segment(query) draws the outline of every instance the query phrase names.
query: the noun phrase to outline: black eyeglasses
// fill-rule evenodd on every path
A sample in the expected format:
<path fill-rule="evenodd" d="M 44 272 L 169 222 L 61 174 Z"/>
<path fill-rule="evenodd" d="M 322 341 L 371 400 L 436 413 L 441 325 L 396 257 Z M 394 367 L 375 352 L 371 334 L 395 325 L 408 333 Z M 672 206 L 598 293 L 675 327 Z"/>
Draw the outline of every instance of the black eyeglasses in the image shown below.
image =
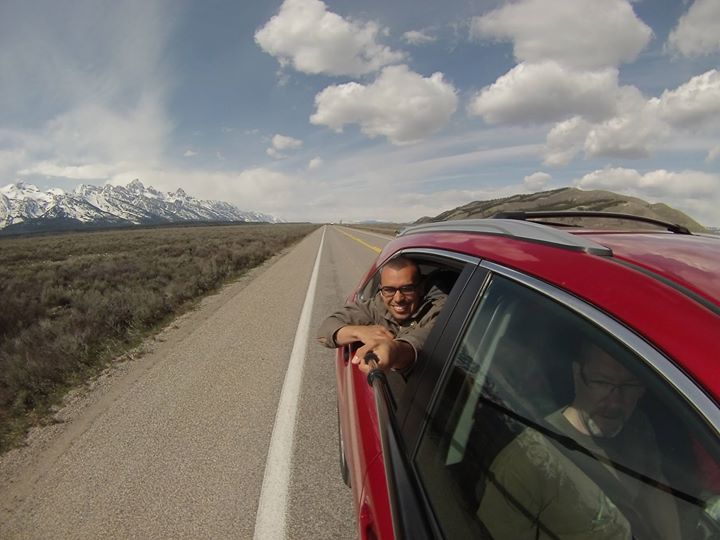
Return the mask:
<path fill-rule="evenodd" d="M 607 396 L 611 394 L 613 390 L 617 389 L 621 396 L 635 399 L 640 397 L 643 393 L 646 387 L 641 383 L 624 383 L 618 384 L 608 381 L 600 379 L 588 379 L 585 373 L 585 365 L 580 365 L 580 375 L 583 382 L 587 388 L 602 396 Z"/>
<path fill-rule="evenodd" d="M 418 284 L 409 284 L 407 285 L 403 285 L 399 287 L 385 286 L 380 287 L 379 291 L 381 295 L 387 298 L 393 298 L 398 291 L 404 296 L 409 296 L 415 294 L 417 290 Z"/>

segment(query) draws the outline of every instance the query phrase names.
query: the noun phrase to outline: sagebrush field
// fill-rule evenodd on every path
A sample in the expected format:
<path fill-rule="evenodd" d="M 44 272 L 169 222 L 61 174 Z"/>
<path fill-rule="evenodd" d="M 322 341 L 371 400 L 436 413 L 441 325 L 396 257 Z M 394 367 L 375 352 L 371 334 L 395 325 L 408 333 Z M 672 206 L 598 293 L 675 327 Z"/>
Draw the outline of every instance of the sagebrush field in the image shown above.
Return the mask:
<path fill-rule="evenodd" d="M 301 239 L 318 226 L 307 224 L 254 224 L 135 229 L 6 238 L 0 240 L 0 451 L 14 444 L 32 422 L 41 419 L 67 388 L 81 382 L 198 299 Z"/>

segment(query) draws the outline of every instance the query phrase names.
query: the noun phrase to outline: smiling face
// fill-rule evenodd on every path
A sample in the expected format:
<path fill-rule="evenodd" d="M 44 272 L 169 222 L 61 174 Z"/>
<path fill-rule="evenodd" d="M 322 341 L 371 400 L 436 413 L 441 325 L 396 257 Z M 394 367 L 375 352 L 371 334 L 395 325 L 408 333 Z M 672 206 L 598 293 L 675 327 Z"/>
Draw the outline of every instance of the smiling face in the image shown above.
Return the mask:
<path fill-rule="evenodd" d="M 618 434 L 634 411 L 645 388 L 639 379 L 607 353 L 596 347 L 591 347 L 584 361 L 573 363 L 573 371 L 576 394 L 574 406 L 579 412 L 588 431 L 592 436 L 612 437 Z"/>
<path fill-rule="evenodd" d="M 380 295 L 384 303 L 392 317 L 399 322 L 401 322 L 409 318 L 419 307 L 422 295 L 420 288 L 420 278 L 417 266 L 413 263 L 409 261 L 405 264 L 400 265 L 394 264 L 385 266 L 381 272 L 381 288 L 390 287 L 397 290 L 392 295 L 388 295 L 385 291 L 381 291 Z M 400 289 L 400 288 L 413 289 L 404 293 Z"/>

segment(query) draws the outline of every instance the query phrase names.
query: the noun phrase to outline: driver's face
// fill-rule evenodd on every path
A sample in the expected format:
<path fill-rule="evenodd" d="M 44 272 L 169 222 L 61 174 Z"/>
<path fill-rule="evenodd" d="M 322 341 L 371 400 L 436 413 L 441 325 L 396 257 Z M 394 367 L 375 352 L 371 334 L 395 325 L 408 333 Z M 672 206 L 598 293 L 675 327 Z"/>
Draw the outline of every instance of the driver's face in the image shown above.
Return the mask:
<path fill-rule="evenodd" d="M 580 412 L 590 432 L 596 436 L 612 437 L 618 433 L 633 413 L 644 390 L 642 382 L 632 373 L 608 354 L 594 346 L 584 363 L 573 363 L 573 369 L 576 393 L 575 406 Z"/>

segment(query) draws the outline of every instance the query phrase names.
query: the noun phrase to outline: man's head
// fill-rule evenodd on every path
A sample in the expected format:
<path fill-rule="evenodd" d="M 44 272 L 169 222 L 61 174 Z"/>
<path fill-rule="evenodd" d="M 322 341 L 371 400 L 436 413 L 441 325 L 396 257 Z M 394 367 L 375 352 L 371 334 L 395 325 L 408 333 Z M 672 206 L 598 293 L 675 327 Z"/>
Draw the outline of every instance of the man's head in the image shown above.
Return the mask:
<path fill-rule="evenodd" d="M 572 405 L 579 413 L 588 432 L 593 436 L 612 437 L 619 433 L 636 408 L 638 401 L 643 395 L 645 388 L 640 379 L 616 360 L 607 352 L 595 345 L 587 345 L 584 350 L 581 358 L 573 364 L 573 377 L 575 389 L 575 399 Z"/>
<path fill-rule="evenodd" d="M 396 320 L 401 322 L 409 318 L 419 307 L 423 293 L 421 289 L 421 277 L 418 267 L 412 260 L 402 257 L 396 257 L 384 264 L 380 273 L 380 295 L 391 316 Z"/>

